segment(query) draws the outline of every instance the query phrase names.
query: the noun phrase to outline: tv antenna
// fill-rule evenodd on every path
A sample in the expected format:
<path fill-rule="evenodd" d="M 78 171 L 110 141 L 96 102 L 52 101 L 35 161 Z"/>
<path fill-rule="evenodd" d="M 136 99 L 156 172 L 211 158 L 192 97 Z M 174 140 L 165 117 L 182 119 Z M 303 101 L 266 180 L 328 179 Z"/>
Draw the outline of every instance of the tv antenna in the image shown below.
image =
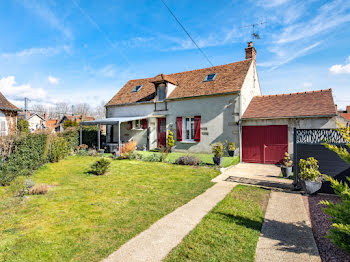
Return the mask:
<path fill-rule="evenodd" d="M 261 39 L 259 33 L 255 32 L 255 27 L 268 23 L 266 21 L 265 22 L 255 23 L 241 27 L 243 28 L 252 27 L 252 43 L 254 43 L 255 38 L 256 40 L 260 40 Z"/>

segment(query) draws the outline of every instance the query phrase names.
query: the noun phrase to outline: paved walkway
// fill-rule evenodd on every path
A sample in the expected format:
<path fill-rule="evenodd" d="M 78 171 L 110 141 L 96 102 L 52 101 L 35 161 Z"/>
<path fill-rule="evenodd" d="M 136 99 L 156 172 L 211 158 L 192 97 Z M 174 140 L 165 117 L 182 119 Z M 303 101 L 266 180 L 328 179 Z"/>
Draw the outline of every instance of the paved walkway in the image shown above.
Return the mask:
<path fill-rule="evenodd" d="M 303 200 L 300 194 L 294 193 L 280 192 L 272 191 L 270 197 L 261 234 L 256 249 L 256 262 L 273 262 L 288 261 L 292 262 L 297 261 L 319 262 L 321 261 L 313 235 L 310 222 L 304 206 Z"/>
<path fill-rule="evenodd" d="M 167 215 L 156 222 L 148 229 L 135 237 L 126 243 L 104 260 L 104 262 L 121 261 L 126 261 L 130 262 L 139 261 L 162 261 L 171 250 L 179 244 L 180 244 L 182 240 L 202 219 L 209 211 L 229 193 L 236 184 L 236 183 L 219 182 L 202 194 L 198 196 L 183 206 L 178 208 L 173 212 Z"/>

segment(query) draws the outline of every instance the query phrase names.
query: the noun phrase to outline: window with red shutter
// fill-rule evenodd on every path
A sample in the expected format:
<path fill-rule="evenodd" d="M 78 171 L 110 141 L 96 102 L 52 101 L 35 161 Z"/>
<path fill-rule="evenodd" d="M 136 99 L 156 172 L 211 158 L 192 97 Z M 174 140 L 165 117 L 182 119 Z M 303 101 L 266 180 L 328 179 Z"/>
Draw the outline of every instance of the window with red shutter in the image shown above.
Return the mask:
<path fill-rule="evenodd" d="M 198 142 L 200 142 L 201 136 L 201 116 L 195 116 L 194 119 L 194 140 Z"/>
<path fill-rule="evenodd" d="M 132 126 L 132 121 L 128 121 L 128 130 L 131 130 L 133 125 Z"/>
<path fill-rule="evenodd" d="M 146 119 L 142 119 L 142 129 L 147 129 L 148 125 L 148 120 Z"/>
<path fill-rule="evenodd" d="M 177 125 L 176 123 L 177 129 L 177 141 L 182 141 L 182 117 L 177 117 Z"/>

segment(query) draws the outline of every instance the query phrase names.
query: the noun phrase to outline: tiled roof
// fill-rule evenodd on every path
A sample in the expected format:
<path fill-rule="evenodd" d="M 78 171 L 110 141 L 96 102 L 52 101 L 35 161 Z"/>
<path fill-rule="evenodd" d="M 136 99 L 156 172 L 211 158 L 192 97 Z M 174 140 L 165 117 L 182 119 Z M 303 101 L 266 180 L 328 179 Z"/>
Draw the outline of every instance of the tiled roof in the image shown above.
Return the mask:
<path fill-rule="evenodd" d="M 242 117 L 244 119 L 269 118 L 303 117 L 314 116 L 331 116 L 336 115 L 336 111 L 331 88 L 326 90 L 323 90 L 307 92 L 275 95 L 255 96 L 250 103 L 247 109 L 244 113 Z"/>
<path fill-rule="evenodd" d="M 340 113 L 340 115 L 349 121 L 350 121 L 350 112 L 348 113 Z"/>
<path fill-rule="evenodd" d="M 160 74 L 153 78 L 137 79 L 128 81 L 120 91 L 108 102 L 107 106 L 149 101 L 153 101 L 155 97 L 155 91 L 154 80 L 165 80 L 172 83 L 176 82 L 176 87 L 167 99 L 172 99 L 188 97 L 192 97 L 206 95 L 212 95 L 240 91 L 241 88 L 249 68 L 253 60 L 249 59 L 238 62 L 207 68 L 166 75 Z M 213 73 L 217 73 L 214 81 L 203 82 L 203 81 L 207 75 Z M 132 92 L 136 85 L 142 85 L 142 88 L 137 92 Z"/>
<path fill-rule="evenodd" d="M 0 109 L 8 110 L 13 111 L 19 111 L 22 109 L 20 109 L 7 100 L 1 92 L 0 93 Z"/>

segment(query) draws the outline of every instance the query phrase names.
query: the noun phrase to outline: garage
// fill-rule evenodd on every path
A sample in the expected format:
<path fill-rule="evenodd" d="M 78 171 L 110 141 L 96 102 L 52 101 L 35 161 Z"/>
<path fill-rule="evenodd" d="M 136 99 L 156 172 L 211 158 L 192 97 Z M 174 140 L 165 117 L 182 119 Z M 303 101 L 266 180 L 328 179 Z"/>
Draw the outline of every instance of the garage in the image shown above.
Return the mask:
<path fill-rule="evenodd" d="M 242 126 L 242 162 L 256 163 L 277 164 L 283 159 L 285 152 L 288 152 L 288 125 L 271 125 L 267 126 Z"/>

